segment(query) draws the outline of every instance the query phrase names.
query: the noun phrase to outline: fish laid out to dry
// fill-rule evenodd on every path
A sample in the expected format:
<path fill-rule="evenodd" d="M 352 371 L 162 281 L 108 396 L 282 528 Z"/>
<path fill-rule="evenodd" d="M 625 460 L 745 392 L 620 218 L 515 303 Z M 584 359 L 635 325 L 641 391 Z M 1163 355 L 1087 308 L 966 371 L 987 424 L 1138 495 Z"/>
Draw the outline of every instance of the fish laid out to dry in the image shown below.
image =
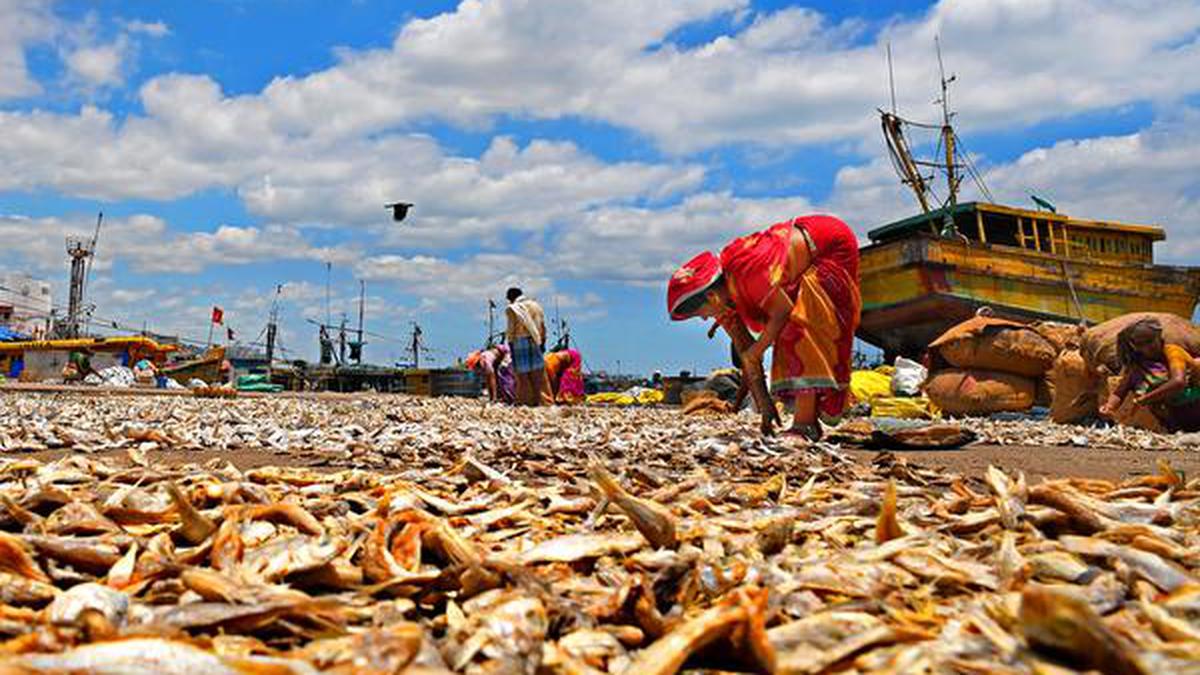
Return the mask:
<path fill-rule="evenodd" d="M 1200 671 L 1200 484 L 1190 467 L 1146 466 L 1153 473 L 1120 483 L 1077 479 L 1044 480 L 991 467 L 975 477 L 927 470 L 888 454 L 867 465 L 847 458 L 834 446 L 764 438 L 733 416 L 681 416 L 670 410 L 515 410 L 471 402 L 385 397 L 357 400 L 89 399 L 59 395 L 0 398 L 0 552 L 0 673 L 508 673 L 533 675 L 702 671 L 776 673 L 1183 673 Z M 304 457 L 323 469 L 268 466 L 242 470 L 219 457 L 201 464 L 167 465 L 156 452 L 249 448 Z M 52 447 L 70 451 L 63 459 L 40 461 L 18 453 Z"/>

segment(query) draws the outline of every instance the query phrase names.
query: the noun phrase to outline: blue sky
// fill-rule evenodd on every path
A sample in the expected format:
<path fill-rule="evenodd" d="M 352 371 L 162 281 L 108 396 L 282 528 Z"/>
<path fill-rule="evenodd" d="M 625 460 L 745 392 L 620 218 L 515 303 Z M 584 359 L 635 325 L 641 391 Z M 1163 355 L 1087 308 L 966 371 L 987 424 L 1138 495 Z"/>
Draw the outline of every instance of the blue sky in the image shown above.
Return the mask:
<path fill-rule="evenodd" d="M 89 233 L 99 209 L 107 217 L 89 290 L 97 318 L 203 338 L 210 306 L 219 304 L 242 340 L 261 333 L 279 283 L 283 342 L 292 358 L 313 358 L 317 346 L 311 320 L 325 317 L 326 260 L 330 262 L 331 314 L 354 322 L 359 278 L 367 283 L 368 360 L 385 363 L 404 358 L 405 335 L 419 321 L 436 362 L 451 362 L 484 339 L 487 300 L 515 283 L 563 314 L 592 369 L 703 370 L 723 364 L 727 346 L 706 340 L 700 322 L 676 324 L 665 319 L 664 281 L 675 264 L 757 227 L 813 210 L 838 214 L 860 233 L 914 209 L 885 161 L 874 108 L 887 105 L 885 45 L 892 44 L 901 113 L 934 120 L 937 68 L 932 36 L 939 35 L 948 69 L 959 75 L 951 94 L 959 130 L 998 200 L 1024 204 L 1033 190 L 1075 215 L 1160 223 L 1169 231 L 1158 257 L 1181 264 L 1198 258 L 1200 146 L 1195 99 L 1200 90 L 1200 7 L 1188 2 L 865 2 L 791 3 L 742 0 L 406 2 L 276 0 L 189 2 L 0 2 L 0 164 L 0 266 L 52 280 L 56 304 L 66 305 L 64 235 Z M 403 198 L 417 205 L 403 225 L 390 222 L 382 204 Z"/>

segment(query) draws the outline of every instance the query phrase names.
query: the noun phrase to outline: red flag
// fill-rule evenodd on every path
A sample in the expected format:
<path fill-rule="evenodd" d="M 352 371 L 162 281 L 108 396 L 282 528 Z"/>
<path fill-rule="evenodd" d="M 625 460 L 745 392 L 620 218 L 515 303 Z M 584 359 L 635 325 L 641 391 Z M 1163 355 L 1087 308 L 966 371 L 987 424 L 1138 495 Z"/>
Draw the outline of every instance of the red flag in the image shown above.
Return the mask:
<path fill-rule="evenodd" d="M 215 324 L 223 324 L 223 311 L 219 306 L 214 306 L 212 309 L 211 322 Z"/>
<path fill-rule="evenodd" d="M 227 337 L 228 341 L 232 341 L 235 340 L 235 334 L 232 328 L 227 327 Z"/>

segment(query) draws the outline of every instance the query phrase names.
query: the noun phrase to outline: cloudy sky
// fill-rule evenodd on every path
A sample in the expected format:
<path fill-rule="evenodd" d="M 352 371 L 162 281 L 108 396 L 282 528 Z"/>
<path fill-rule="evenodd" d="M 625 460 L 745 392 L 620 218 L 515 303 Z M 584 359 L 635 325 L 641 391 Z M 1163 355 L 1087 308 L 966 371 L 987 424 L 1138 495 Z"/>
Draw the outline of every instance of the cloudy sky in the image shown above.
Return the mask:
<path fill-rule="evenodd" d="M 260 335 L 279 284 L 283 341 L 290 357 L 313 358 L 317 346 L 311 320 L 325 318 L 326 262 L 331 263 L 331 316 L 355 321 L 359 280 L 366 282 L 368 359 L 383 363 L 405 358 L 404 337 L 419 320 L 435 360 L 447 363 L 484 340 L 487 302 L 515 283 L 563 315 L 592 369 L 673 370 L 719 365 L 726 350 L 696 322 L 673 324 L 665 318 L 665 279 L 679 262 L 757 227 L 811 211 L 834 212 L 860 232 L 914 211 L 885 158 L 875 109 L 889 105 L 885 48 L 891 45 L 899 110 L 908 117 L 935 120 L 938 75 L 934 39 L 940 36 L 959 133 L 998 201 L 1025 206 L 1034 191 L 1073 215 L 1159 223 L 1169 231 L 1158 258 L 1176 263 L 1200 260 L 1200 3 L 1145 0 L 947 0 L 937 3 L 848 0 L 805 4 L 743 0 L 503 0 L 431 1 L 213 0 L 206 2 L 0 0 L 0 269 L 22 270 L 53 281 L 56 304 L 66 305 L 64 236 L 90 233 L 98 210 L 106 214 L 89 291 L 98 319 L 204 338 L 211 305 L 221 305 L 240 339 Z M 399 199 L 416 203 L 407 221 L 393 224 L 382 205 Z"/>

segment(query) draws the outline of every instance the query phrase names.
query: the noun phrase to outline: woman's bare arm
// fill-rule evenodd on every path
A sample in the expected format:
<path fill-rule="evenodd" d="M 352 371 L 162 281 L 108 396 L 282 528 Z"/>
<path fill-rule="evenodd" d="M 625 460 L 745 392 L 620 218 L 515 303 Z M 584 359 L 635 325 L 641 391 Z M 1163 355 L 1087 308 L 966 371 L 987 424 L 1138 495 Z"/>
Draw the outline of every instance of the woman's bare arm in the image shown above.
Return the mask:
<path fill-rule="evenodd" d="M 764 434 L 773 434 L 773 423 L 780 423 L 777 410 L 766 386 L 760 355 L 757 360 L 745 358 L 747 354 L 752 354 L 751 350 L 754 340 L 744 324 L 735 313 L 721 319 L 721 324 L 732 341 L 734 346 L 742 357 L 742 374 L 743 386 L 747 387 L 761 416 L 760 427 Z"/>
<path fill-rule="evenodd" d="M 1135 400 L 1139 405 L 1153 405 L 1169 399 L 1185 389 L 1187 385 L 1187 369 L 1181 364 L 1169 362 L 1169 380 Z"/>

